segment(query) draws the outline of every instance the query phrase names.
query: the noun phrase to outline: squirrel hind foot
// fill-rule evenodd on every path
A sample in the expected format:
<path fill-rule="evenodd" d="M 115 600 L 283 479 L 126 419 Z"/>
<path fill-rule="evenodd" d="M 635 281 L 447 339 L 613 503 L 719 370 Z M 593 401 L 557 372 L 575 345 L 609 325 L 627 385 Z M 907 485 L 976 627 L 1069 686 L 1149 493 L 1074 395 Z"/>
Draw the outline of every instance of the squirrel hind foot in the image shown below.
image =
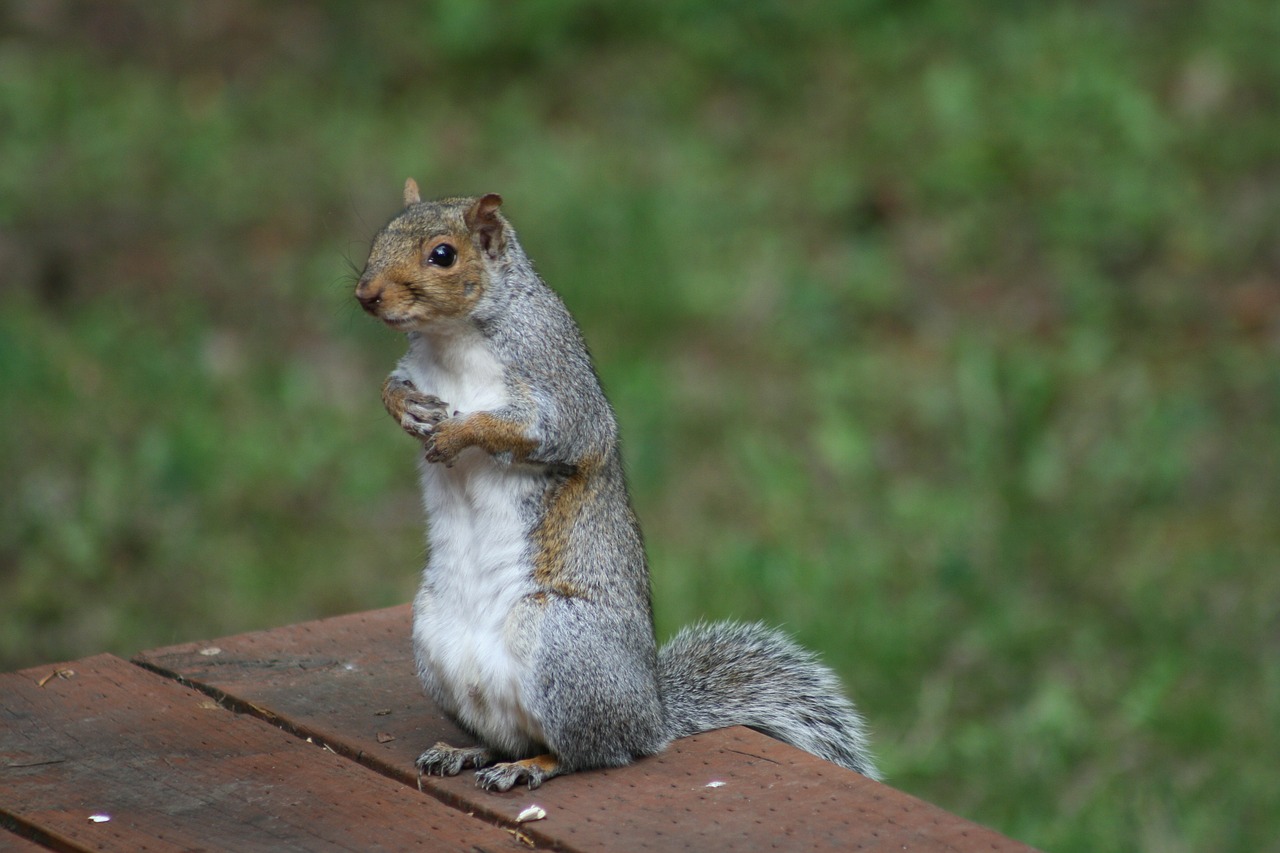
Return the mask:
<path fill-rule="evenodd" d="M 561 773 L 560 761 L 550 753 L 530 758 L 506 763 L 498 763 L 476 772 L 476 781 L 478 786 L 489 791 L 505 792 L 521 782 L 525 782 L 530 790 L 536 789 L 545 781 Z"/>
<path fill-rule="evenodd" d="M 455 776 L 467 767 L 483 767 L 491 763 L 493 759 L 490 750 L 480 746 L 459 748 L 438 741 L 434 746 L 423 752 L 416 761 L 415 765 L 420 777 L 424 775 Z"/>

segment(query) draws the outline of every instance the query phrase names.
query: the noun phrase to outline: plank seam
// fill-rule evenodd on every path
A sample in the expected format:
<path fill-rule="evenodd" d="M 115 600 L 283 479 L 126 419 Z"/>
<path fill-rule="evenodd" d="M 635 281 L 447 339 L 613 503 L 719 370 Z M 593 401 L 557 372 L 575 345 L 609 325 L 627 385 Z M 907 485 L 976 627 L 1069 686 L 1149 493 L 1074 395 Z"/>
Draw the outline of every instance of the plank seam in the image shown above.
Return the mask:
<path fill-rule="evenodd" d="M 20 816 L 0 807 L 0 829 L 17 837 L 58 853 L 82 853 L 86 848 L 71 843 L 31 823 Z"/>
<path fill-rule="evenodd" d="M 364 768 L 401 784 L 409 786 L 404 774 L 385 762 L 378 762 L 366 756 L 363 750 L 351 750 L 342 745 L 331 745 L 317 732 L 304 725 L 296 724 L 270 710 L 234 696 L 214 686 L 190 679 L 177 672 L 145 660 L 133 659 L 129 662 L 142 669 L 209 696 L 222 707 L 234 713 L 251 716 L 303 741 L 353 762 Z M 419 777 L 417 787 L 420 792 L 455 810 L 511 833 L 517 837 L 526 836 L 548 850 L 569 851 L 574 848 L 564 847 L 563 840 L 543 833 L 528 824 L 519 824 L 494 809 L 488 808 L 430 784 L 424 785 Z"/>

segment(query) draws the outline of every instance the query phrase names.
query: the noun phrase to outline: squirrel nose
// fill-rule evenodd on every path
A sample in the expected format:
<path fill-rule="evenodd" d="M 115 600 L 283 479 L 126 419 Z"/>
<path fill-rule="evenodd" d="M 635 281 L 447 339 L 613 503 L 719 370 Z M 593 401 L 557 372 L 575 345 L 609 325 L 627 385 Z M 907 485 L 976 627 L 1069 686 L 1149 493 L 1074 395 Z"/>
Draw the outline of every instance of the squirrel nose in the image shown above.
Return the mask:
<path fill-rule="evenodd" d="M 372 314 L 381 301 L 381 288 L 375 290 L 370 286 L 371 282 L 367 280 L 361 280 L 358 284 L 355 293 L 356 298 L 364 309 Z"/>

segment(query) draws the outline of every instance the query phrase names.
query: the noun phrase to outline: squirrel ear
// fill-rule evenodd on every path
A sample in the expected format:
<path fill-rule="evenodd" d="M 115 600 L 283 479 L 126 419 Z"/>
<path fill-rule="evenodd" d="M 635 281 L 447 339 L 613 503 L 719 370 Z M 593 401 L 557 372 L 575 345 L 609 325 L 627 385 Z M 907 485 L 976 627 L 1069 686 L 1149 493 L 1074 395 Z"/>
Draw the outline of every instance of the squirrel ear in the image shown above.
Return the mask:
<path fill-rule="evenodd" d="M 502 203 L 502 197 L 497 194 L 491 193 L 478 198 L 467 211 L 465 218 L 468 229 L 479 236 L 483 250 L 492 257 L 496 257 L 505 245 L 503 234 L 504 228 L 503 223 L 497 212 Z"/>
<path fill-rule="evenodd" d="M 404 190 L 404 201 L 406 207 L 421 202 L 421 197 L 418 185 L 413 178 L 408 178 L 405 183 Z"/>

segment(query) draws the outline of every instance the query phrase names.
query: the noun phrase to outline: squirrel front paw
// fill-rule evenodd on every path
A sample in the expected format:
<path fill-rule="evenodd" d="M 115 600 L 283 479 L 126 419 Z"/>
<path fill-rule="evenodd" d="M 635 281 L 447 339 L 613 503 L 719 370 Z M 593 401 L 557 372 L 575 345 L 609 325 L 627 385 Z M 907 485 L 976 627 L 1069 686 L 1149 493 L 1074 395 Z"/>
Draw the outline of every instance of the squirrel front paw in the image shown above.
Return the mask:
<path fill-rule="evenodd" d="M 455 416 L 438 421 L 424 440 L 426 461 L 432 463 L 442 463 L 451 468 L 455 458 L 467 445 L 463 433 L 463 419 Z"/>
<path fill-rule="evenodd" d="M 410 435 L 425 440 L 430 438 L 439 424 L 449 416 L 448 405 L 437 397 L 414 391 L 406 393 L 403 399 L 403 412 L 400 417 L 400 426 Z"/>
<path fill-rule="evenodd" d="M 448 417 L 448 405 L 436 396 L 423 393 L 406 377 L 393 373 L 384 383 L 382 395 L 385 408 L 407 434 L 424 441 L 442 420 Z"/>

